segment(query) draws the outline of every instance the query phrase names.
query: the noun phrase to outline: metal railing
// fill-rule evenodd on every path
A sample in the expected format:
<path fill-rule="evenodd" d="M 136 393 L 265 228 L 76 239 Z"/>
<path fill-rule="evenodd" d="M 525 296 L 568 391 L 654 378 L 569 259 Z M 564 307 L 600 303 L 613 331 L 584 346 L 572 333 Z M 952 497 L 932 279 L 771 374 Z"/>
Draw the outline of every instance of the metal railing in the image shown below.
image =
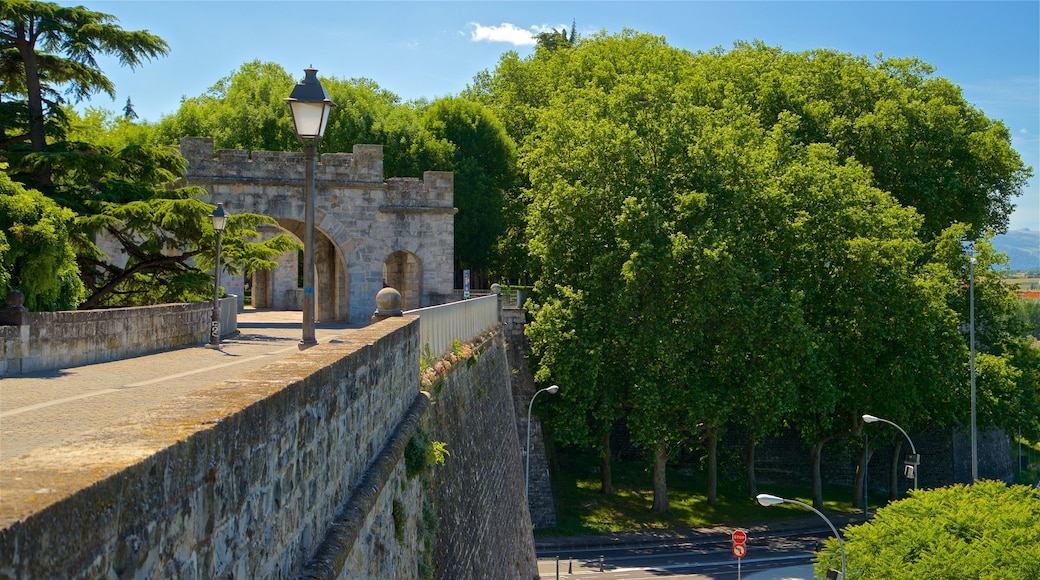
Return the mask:
<path fill-rule="evenodd" d="M 419 315 L 420 337 L 420 347 L 424 352 L 427 344 L 432 355 L 439 357 L 452 349 L 456 339 L 463 343 L 468 342 L 482 333 L 491 329 L 499 323 L 499 304 L 497 294 L 408 311 L 404 314 Z"/>

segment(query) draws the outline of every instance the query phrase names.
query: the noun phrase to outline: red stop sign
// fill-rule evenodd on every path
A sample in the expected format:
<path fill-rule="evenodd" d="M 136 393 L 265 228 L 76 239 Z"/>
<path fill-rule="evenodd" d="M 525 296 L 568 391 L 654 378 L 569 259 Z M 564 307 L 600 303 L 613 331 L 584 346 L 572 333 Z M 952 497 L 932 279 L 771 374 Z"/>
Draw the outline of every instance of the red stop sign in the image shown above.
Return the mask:
<path fill-rule="evenodd" d="M 732 541 L 737 544 L 744 544 L 746 540 L 747 536 L 745 531 L 737 529 L 732 534 Z"/>

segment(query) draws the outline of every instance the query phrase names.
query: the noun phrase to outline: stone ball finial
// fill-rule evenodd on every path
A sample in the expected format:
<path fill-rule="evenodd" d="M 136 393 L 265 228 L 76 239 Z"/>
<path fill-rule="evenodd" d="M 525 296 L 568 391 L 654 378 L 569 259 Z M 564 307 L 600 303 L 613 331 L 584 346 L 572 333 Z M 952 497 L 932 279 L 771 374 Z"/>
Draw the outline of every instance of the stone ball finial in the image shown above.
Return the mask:
<path fill-rule="evenodd" d="M 378 292 L 376 296 L 376 310 L 371 319 L 373 323 L 386 318 L 403 315 L 402 308 L 402 298 L 400 292 L 394 288 L 390 287 L 385 287 Z"/>
<path fill-rule="evenodd" d="M 11 289 L 7 292 L 6 299 L 6 308 L 19 308 L 24 306 L 24 294 L 16 289 Z"/>
<path fill-rule="evenodd" d="M 490 289 L 491 293 L 495 295 L 499 295 L 502 293 L 501 286 L 497 283 L 493 283 L 490 287 Z"/>
<path fill-rule="evenodd" d="M 401 312 L 402 298 L 400 292 L 394 288 L 390 287 L 382 288 L 377 294 L 376 299 L 377 311 L 381 311 L 385 312 L 394 311 Z"/>

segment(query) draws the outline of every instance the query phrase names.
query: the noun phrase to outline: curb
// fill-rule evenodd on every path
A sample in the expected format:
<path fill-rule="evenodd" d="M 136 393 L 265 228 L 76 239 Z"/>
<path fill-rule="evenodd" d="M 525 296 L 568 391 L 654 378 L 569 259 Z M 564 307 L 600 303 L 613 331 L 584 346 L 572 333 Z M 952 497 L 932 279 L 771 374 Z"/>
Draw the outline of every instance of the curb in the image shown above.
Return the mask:
<path fill-rule="evenodd" d="M 830 528 L 818 516 L 809 516 L 777 521 L 750 523 L 738 526 L 724 525 L 700 528 L 674 529 L 665 529 L 646 532 L 627 532 L 598 535 L 568 536 L 553 536 L 535 537 L 535 552 L 550 552 L 579 549 L 601 549 L 644 546 L 651 544 L 703 544 L 729 541 L 733 530 L 744 529 L 750 533 L 817 532 L 830 532 Z M 848 525 L 857 525 L 867 522 L 862 513 L 827 514 L 828 519 L 841 531 Z"/>

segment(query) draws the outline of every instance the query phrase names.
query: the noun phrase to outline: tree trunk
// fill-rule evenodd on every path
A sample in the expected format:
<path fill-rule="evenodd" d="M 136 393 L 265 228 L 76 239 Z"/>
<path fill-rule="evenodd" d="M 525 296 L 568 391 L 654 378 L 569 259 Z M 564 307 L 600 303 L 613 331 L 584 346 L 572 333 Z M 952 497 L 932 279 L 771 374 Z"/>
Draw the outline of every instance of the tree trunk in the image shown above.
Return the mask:
<path fill-rule="evenodd" d="M 655 513 L 668 513 L 671 511 L 667 492 L 666 473 L 665 471 L 669 455 L 669 451 L 665 444 L 659 444 L 655 452 L 653 471 L 653 502 L 652 511 Z"/>
<path fill-rule="evenodd" d="M 613 493 L 612 484 L 611 457 L 611 448 L 610 443 L 611 435 L 609 432 L 602 437 L 601 477 L 601 491 L 603 495 L 609 496 Z"/>
<path fill-rule="evenodd" d="M 755 465 L 755 457 L 756 445 L 753 439 L 749 438 L 747 443 L 745 459 L 749 497 L 754 498 L 758 495 Z"/>
<path fill-rule="evenodd" d="M 708 476 L 707 502 L 709 506 L 717 507 L 718 477 L 717 450 L 718 438 L 718 429 L 706 429 L 707 441 Z"/>
<path fill-rule="evenodd" d="M 866 495 L 867 475 L 869 471 L 869 463 L 872 453 L 868 446 L 865 445 L 859 456 L 854 484 L 852 505 L 856 508 L 863 508 L 866 504 Z"/>
<path fill-rule="evenodd" d="M 821 462 L 822 450 L 826 441 L 821 441 L 812 445 L 810 451 L 811 455 L 810 459 L 811 467 L 812 489 L 812 497 L 813 507 L 819 510 L 823 510 L 822 478 L 821 469 Z"/>
<path fill-rule="evenodd" d="M 893 451 L 891 457 L 891 464 L 889 488 L 889 499 L 894 501 L 898 499 L 900 495 L 899 476 L 901 473 L 900 460 L 901 456 L 902 438 L 896 440 L 893 446 Z"/>
<path fill-rule="evenodd" d="M 30 114 L 30 136 L 32 151 L 36 153 L 44 151 L 46 144 L 44 108 L 43 103 L 42 89 L 39 75 L 37 55 L 32 44 L 24 40 L 20 40 L 15 43 L 22 61 L 26 80 L 26 90 L 27 102 Z M 25 33 L 23 28 L 19 27 L 19 38 Z"/>

